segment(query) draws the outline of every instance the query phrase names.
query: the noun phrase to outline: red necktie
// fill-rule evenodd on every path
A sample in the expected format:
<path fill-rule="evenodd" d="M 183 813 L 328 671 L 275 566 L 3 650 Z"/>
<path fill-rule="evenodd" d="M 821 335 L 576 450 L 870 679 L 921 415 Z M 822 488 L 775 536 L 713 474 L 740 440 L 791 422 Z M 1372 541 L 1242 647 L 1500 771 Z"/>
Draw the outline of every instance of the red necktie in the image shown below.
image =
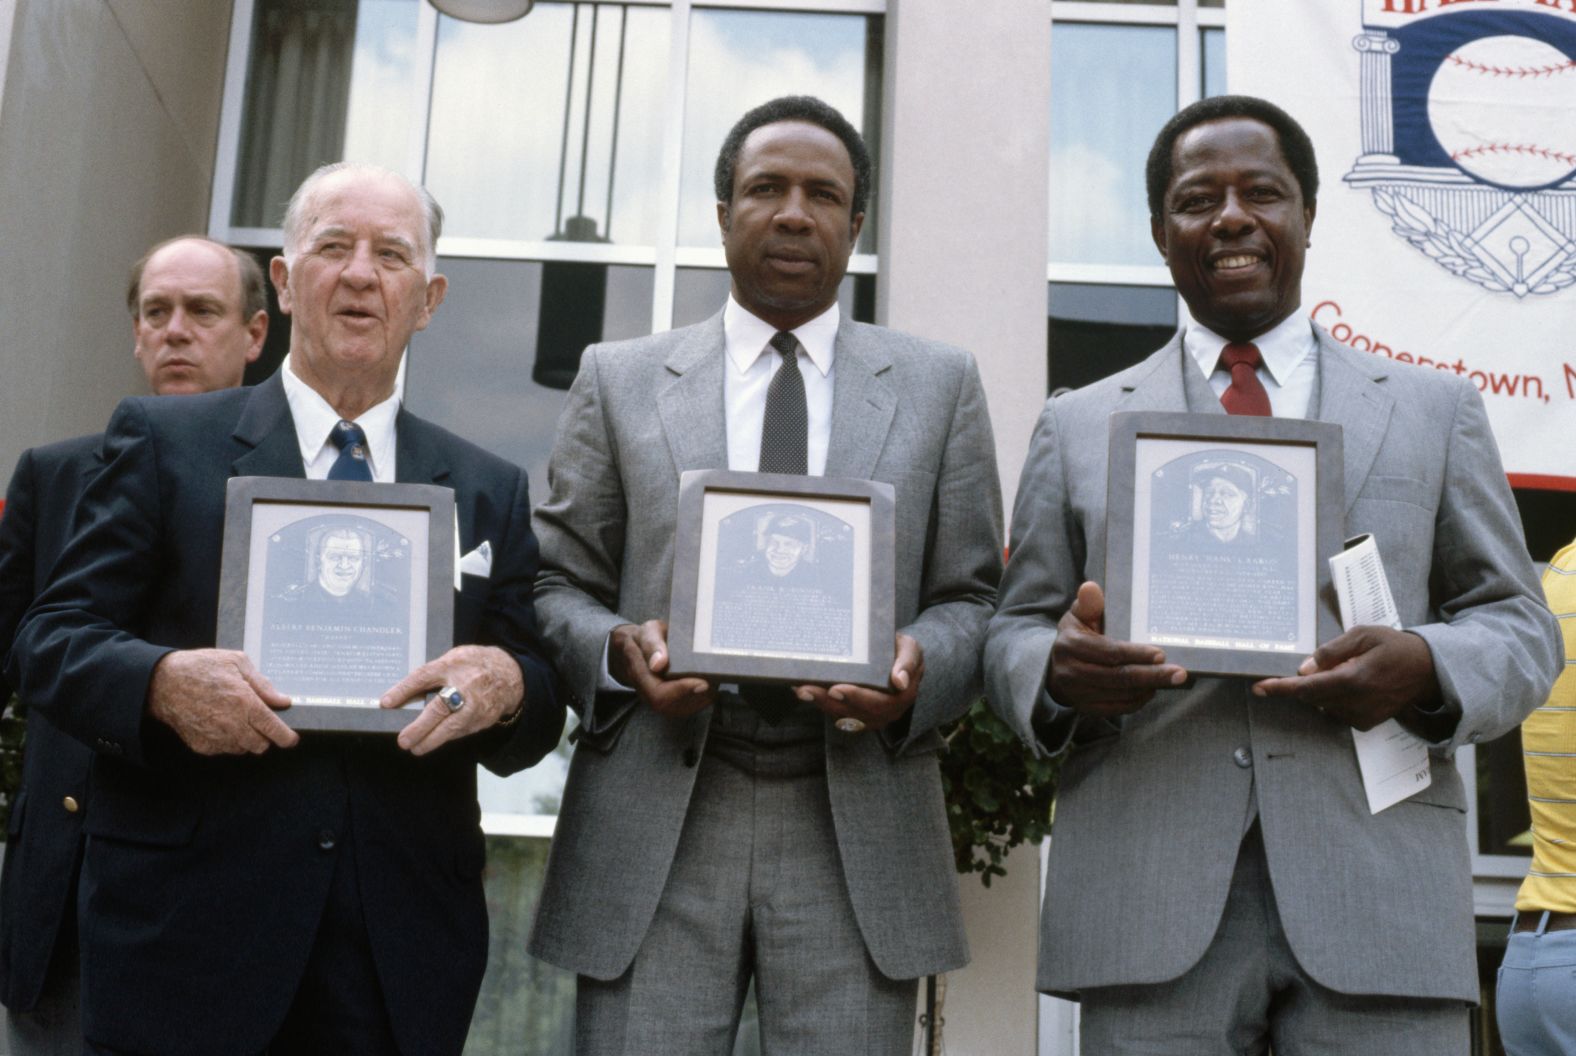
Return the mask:
<path fill-rule="evenodd" d="M 1270 416 L 1272 412 L 1268 394 L 1255 373 L 1261 361 L 1260 351 L 1252 343 L 1227 343 L 1221 354 L 1221 361 L 1231 372 L 1231 383 L 1221 396 L 1221 403 L 1230 415 L 1245 415 Z"/>

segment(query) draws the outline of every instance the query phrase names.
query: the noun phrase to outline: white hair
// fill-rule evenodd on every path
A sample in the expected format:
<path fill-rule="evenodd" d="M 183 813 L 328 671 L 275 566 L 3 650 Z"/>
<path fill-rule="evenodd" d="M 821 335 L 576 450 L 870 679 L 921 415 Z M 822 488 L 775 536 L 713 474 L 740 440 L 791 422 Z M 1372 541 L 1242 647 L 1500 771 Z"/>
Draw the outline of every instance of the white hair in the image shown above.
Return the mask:
<path fill-rule="evenodd" d="M 441 235 L 443 210 L 432 195 L 423 187 L 414 183 L 398 172 L 368 163 L 341 161 L 321 166 L 308 176 L 295 191 L 288 202 L 283 219 L 283 254 L 288 265 L 293 268 L 304 232 L 306 206 L 323 181 L 342 173 L 395 180 L 409 188 L 420 202 L 425 223 L 425 244 L 418 247 L 425 274 L 430 280 L 436 269 L 436 243 Z"/>

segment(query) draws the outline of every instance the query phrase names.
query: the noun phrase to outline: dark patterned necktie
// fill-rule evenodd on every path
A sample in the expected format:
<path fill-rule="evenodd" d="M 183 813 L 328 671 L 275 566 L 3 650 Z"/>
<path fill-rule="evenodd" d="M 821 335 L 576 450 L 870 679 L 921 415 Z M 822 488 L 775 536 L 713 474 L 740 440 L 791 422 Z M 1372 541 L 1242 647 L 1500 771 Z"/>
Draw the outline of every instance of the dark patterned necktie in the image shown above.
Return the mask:
<path fill-rule="evenodd" d="M 1230 415 L 1243 415 L 1270 416 L 1272 411 L 1268 395 L 1255 370 L 1261 362 L 1261 353 L 1252 343 L 1228 343 L 1221 353 L 1221 361 L 1231 373 L 1231 385 L 1221 394 L 1221 403 Z"/>
<path fill-rule="evenodd" d="M 779 332 L 770 339 L 770 345 L 781 355 L 782 363 L 769 384 L 765 408 L 759 466 L 759 472 L 798 474 L 807 474 L 807 406 L 804 382 L 798 363 L 799 341 L 789 332 Z"/>
<path fill-rule="evenodd" d="M 330 440 L 341 453 L 328 472 L 328 480 L 369 481 L 373 480 L 367 459 L 367 443 L 365 435 L 360 426 L 345 420 L 341 420 L 331 429 Z"/>

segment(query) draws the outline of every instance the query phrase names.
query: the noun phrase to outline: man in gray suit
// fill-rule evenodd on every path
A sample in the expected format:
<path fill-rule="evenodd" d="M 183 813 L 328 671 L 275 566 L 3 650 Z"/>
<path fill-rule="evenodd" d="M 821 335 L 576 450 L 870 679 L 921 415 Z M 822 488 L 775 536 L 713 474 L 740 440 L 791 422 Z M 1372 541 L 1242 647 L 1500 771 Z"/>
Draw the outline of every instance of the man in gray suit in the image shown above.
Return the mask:
<path fill-rule="evenodd" d="M 531 944 L 534 955 L 579 973 L 577 1053 L 728 1054 L 748 983 L 754 979 L 766 1052 L 907 1054 L 912 1042 L 917 978 L 967 961 L 936 757 L 939 726 L 963 713 L 977 689 L 978 651 L 1000 573 L 1000 503 L 990 425 L 976 365 L 966 352 L 843 318 L 836 299 L 871 188 L 869 155 L 857 132 L 833 109 L 810 97 L 786 97 L 746 113 L 724 142 L 715 171 L 719 222 L 733 283 L 729 304 L 708 322 L 649 338 L 588 348 L 562 418 L 550 468 L 551 494 L 535 515 L 543 556 L 537 611 L 582 723 Z M 734 686 L 668 676 L 666 643 L 679 473 L 707 467 L 751 471 L 787 456 L 790 471 L 887 481 L 896 488 L 896 658 L 887 692 L 848 686 Z M 782 432 L 784 390 L 797 391 L 797 428 Z"/>
<path fill-rule="evenodd" d="M 1194 1054 L 1262 1052 L 1440 1056 L 1468 1052 L 1467 1007 L 1478 998 L 1463 788 L 1450 752 L 1505 733 L 1544 698 L 1561 659 L 1555 623 L 1540 601 L 1517 515 L 1477 391 L 1464 379 L 1355 352 L 1337 344 L 1299 312 L 1301 267 L 1317 199 L 1313 146 L 1291 117 L 1260 99 L 1218 96 L 1185 109 L 1160 131 L 1147 168 L 1153 236 L 1192 315 L 1170 344 L 1135 367 L 1047 403 L 1036 429 L 1013 516 L 1011 557 L 985 651 L 988 692 L 996 707 L 1038 751 L 1065 752 L 1042 922 L 1039 989 L 1082 999 L 1084 1052 Z M 1338 423 L 1344 430 L 1345 531 L 1375 534 L 1405 630 L 1357 626 L 1319 647 L 1293 677 L 1263 680 L 1192 677 L 1157 648 L 1104 636 L 1107 415 L 1127 409 L 1224 413 L 1221 405 Z M 1350 734 L 1393 717 L 1431 743 L 1432 786 L 1375 816 L 1367 807 Z"/>

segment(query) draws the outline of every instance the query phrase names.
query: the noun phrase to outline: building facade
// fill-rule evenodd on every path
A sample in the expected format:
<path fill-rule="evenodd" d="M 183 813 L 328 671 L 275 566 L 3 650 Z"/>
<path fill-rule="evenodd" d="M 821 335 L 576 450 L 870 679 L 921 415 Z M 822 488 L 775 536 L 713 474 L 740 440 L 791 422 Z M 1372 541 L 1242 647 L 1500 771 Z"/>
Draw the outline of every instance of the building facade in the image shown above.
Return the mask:
<path fill-rule="evenodd" d="M 448 213 L 438 268 L 452 281 L 447 303 L 410 347 L 405 398 L 412 409 L 527 467 L 539 498 L 558 414 L 584 344 L 698 322 L 718 310 L 729 286 L 711 196 L 711 162 L 728 125 L 750 105 L 789 91 L 821 95 L 859 126 L 876 153 L 879 188 L 841 291 L 852 316 L 967 346 L 980 359 L 1009 509 L 1033 424 L 1047 392 L 1092 381 L 1151 352 L 1175 330 L 1181 306 L 1149 237 L 1141 170 L 1152 134 L 1179 106 L 1225 90 L 1225 0 L 1005 0 L 965 5 L 949 0 L 540 0 L 521 21 L 483 26 L 445 17 L 420 0 L 0 0 L 0 372 L 0 461 L 10 465 L 26 446 L 100 429 L 117 400 L 141 388 L 122 300 L 125 268 L 152 241 L 193 229 L 254 250 L 264 262 L 280 248 L 283 199 L 317 164 L 342 158 L 378 162 L 427 184 Z M 569 1052 L 573 980 L 524 956 L 524 937 L 567 763 L 567 746 L 532 772 L 505 781 L 481 774 L 495 937 L 470 1052 Z M 1009 881 L 988 892 L 965 880 L 976 964 L 949 980 L 946 1044 L 950 1053 L 1074 1052 L 1072 1007 L 1032 996 L 1038 858 L 1019 852 Z M 1460 762 L 1476 795 L 1475 858 L 1484 937 L 1500 931 L 1526 859 L 1516 744 L 1464 750 Z M 1525 497 L 1534 539 L 1569 537 L 1569 506 Z M 252 381 L 278 365 L 288 328 L 278 324 Z"/>

